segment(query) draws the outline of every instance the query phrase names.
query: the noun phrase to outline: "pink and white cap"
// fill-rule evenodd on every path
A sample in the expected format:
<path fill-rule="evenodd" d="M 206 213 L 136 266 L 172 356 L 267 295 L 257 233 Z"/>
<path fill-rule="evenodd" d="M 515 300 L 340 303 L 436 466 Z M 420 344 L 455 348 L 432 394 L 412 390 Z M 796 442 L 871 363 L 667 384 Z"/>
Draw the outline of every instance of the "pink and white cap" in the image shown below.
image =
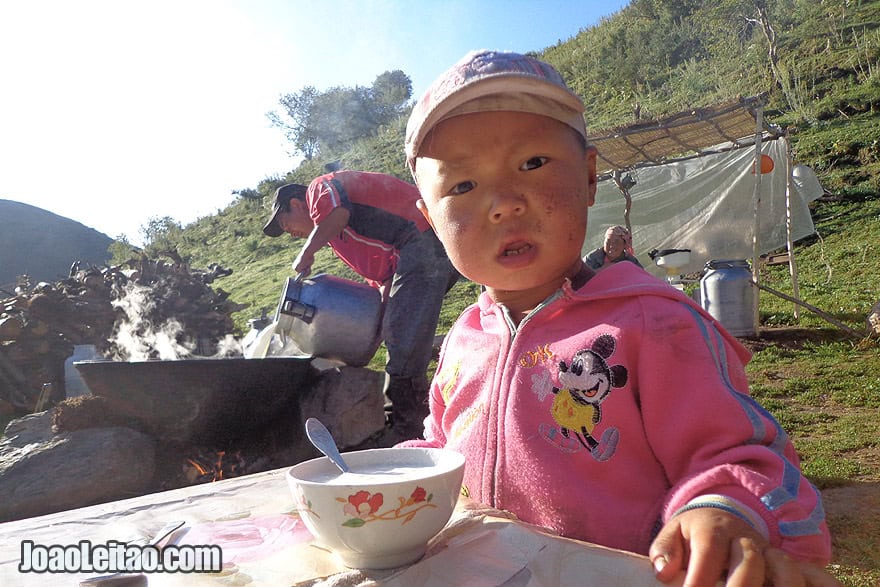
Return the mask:
<path fill-rule="evenodd" d="M 570 126 L 586 139 L 587 134 L 583 116 L 584 106 L 580 98 L 570 90 L 557 70 L 547 63 L 532 57 L 516 53 L 482 50 L 471 52 L 438 77 L 414 107 L 407 124 L 405 144 L 407 163 L 412 172 L 415 168 L 415 160 L 425 137 L 442 120 L 464 114 L 489 111 L 517 111 L 547 116 Z"/>

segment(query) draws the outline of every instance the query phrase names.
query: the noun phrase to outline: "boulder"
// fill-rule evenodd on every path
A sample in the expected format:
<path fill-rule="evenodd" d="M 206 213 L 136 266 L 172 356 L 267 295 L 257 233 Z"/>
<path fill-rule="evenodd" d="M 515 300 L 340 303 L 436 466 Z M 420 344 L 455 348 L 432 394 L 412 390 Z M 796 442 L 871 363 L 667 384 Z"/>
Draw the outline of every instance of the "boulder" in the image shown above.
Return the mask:
<path fill-rule="evenodd" d="M 321 420 L 331 432 L 341 449 L 358 445 L 377 432 L 383 429 L 385 424 L 383 387 L 385 377 L 384 373 L 358 367 L 343 366 L 322 371 L 314 388 L 300 401 L 300 410 L 303 422 L 310 417 L 315 417 Z"/>
<path fill-rule="evenodd" d="M 121 427 L 91 428 L 56 434 L 52 432 L 51 415 L 46 411 L 9 422 L 0 448 L 0 522 L 42 515 L 139 495 L 152 483 L 155 465 L 155 442 L 149 437 L 132 429 Z"/>

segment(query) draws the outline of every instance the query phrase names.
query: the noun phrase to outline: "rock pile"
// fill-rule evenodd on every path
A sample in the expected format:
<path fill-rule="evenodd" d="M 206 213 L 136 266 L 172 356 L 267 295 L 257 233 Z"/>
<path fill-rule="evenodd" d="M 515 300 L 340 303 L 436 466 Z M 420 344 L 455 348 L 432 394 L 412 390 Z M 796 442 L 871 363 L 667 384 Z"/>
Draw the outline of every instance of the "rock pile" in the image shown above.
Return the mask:
<path fill-rule="evenodd" d="M 63 361 L 72 353 L 74 345 L 93 344 L 101 355 L 117 360 L 159 358 L 163 347 L 152 347 L 150 337 L 162 337 L 167 349 L 180 354 L 201 351 L 216 352 L 216 343 L 234 331 L 231 314 L 244 307 L 229 300 L 226 293 L 209 285 L 216 279 L 232 272 L 214 263 L 206 270 L 193 270 L 173 252 L 166 254 L 171 261 L 151 259 L 141 256 L 118 266 L 81 268 L 75 263 L 68 277 L 56 283 L 40 283 L 32 285 L 23 277 L 12 295 L 0 300 L 0 413 L 31 412 L 36 409 L 44 384 L 51 384 L 52 393 L 48 403 L 55 403 L 65 398 Z"/>

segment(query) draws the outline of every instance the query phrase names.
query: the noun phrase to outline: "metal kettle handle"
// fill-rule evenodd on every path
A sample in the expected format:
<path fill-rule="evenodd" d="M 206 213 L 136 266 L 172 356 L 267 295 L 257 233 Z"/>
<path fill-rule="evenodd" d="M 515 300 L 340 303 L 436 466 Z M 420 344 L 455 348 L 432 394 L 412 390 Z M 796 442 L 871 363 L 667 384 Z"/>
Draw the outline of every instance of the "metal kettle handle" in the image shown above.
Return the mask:
<path fill-rule="evenodd" d="M 279 310 L 280 313 L 298 318 L 306 323 L 310 323 L 314 316 L 316 311 L 316 307 L 297 300 L 282 299 Z M 302 282 L 306 276 L 306 273 L 300 271 L 295 278 L 293 283 L 298 286 L 301 286 Z"/>
<path fill-rule="evenodd" d="M 282 304 L 280 311 L 284 314 L 296 317 L 309 324 L 315 315 L 315 307 L 298 301 L 289 300 L 285 300 Z"/>

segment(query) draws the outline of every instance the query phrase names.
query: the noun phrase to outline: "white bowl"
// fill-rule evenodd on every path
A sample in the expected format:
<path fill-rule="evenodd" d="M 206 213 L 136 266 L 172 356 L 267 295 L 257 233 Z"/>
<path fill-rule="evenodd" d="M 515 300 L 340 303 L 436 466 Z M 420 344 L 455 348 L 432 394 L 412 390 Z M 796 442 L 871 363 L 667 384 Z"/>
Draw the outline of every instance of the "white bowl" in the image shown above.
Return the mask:
<path fill-rule="evenodd" d="M 443 449 L 417 448 L 381 448 L 342 454 L 352 471 L 343 475 L 328 458 L 322 457 L 297 464 L 288 470 L 287 479 L 300 517 L 316 539 L 334 551 L 348 568 L 379 569 L 398 567 L 414 562 L 423 556 L 428 543 L 449 521 L 460 492 L 464 470 L 464 457 L 459 452 Z"/>

